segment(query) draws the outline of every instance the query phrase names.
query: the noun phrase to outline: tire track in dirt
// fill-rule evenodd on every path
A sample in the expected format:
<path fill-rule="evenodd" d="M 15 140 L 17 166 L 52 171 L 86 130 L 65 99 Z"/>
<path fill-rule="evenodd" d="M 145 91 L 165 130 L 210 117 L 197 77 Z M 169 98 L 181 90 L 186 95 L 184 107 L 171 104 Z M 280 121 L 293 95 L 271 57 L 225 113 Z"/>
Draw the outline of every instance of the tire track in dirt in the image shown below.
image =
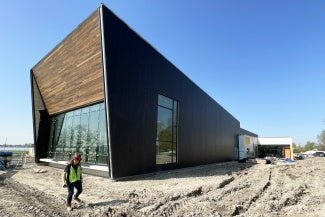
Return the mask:
<path fill-rule="evenodd" d="M 223 179 L 220 183 L 215 185 L 201 186 L 185 195 L 177 197 L 177 201 L 168 202 L 164 204 L 160 204 L 155 211 L 152 216 L 162 215 L 165 216 L 186 216 L 189 212 L 191 216 L 198 216 L 203 215 L 201 211 L 203 206 L 205 210 L 208 206 L 211 211 L 207 214 L 215 216 L 235 216 L 240 214 L 246 211 L 254 201 L 256 201 L 263 192 L 267 189 L 269 185 L 269 181 L 271 176 L 269 174 L 267 181 L 255 195 L 248 200 L 245 200 L 246 205 L 242 206 L 234 206 L 234 208 L 229 210 L 229 207 L 225 208 L 225 207 L 218 206 L 218 202 L 230 198 L 235 197 L 232 195 L 241 194 L 241 191 L 245 191 L 252 185 L 248 184 L 238 185 L 239 182 L 243 182 L 248 177 L 249 173 L 245 170 L 244 170 Z M 186 213 L 182 212 L 186 210 Z M 184 209 L 185 206 L 187 209 Z"/>
<path fill-rule="evenodd" d="M 160 195 L 165 198 L 154 204 L 148 204 L 140 209 L 138 210 L 143 214 L 154 216 L 182 216 L 187 215 L 182 211 L 187 210 L 186 214 L 187 213 L 192 213 L 189 215 L 202 215 L 201 210 L 200 212 L 201 206 L 205 208 L 210 207 L 211 211 L 209 214 L 217 216 L 223 214 L 227 216 L 233 215 L 234 216 L 243 212 L 248 209 L 251 204 L 258 199 L 259 195 L 261 195 L 263 191 L 265 191 L 269 185 L 270 175 L 267 177 L 267 181 L 256 194 L 248 200 L 248 204 L 245 209 L 242 209 L 240 213 L 235 208 L 230 210 L 224 208 L 218 209 L 218 201 L 222 201 L 223 198 L 232 197 L 236 194 L 241 194 L 240 191 L 245 191 L 253 185 L 247 184 L 239 185 L 239 183 L 248 178 L 249 174 L 248 170 L 246 167 L 244 170 L 234 173 L 234 175 L 227 176 L 218 183 L 214 185 L 203 185 L 191 190 L 186 193 L 176 195 L 164 195 L 161 191 Z M 194 204 L 194 208 L 191 210 L 192 205 L 190 204 Z"/>
<path fill-rule="evenodd" d="M 15 214 L 11 213 L 6 213 L 10 216 L 20 216 L 17 214 L 22 214 L 22 216 L 38 216 L 43 217 L 47 216 L 60 217 L 67 216 L 67 213 L 63 212 L 62 205 L 62 201 L 58 201 L 51 197 L 46 195 L 42 192 L 37 191 L 34 189 L 16 182 L 11 182 L 10 178 L 3 181 L 6 197 L 10 197 L 11 201 L 9 205 L 13 206 L 11 211 L 15 212 Z"/>
<path fill-rule="evenodd" d="M 250 176 L 249 170 L 246 170 L 237 172 L 233 177 L 233 180 L 226 185 L 222 188 L 217 188 L 211 191 L 207 194 L 194 204 L 198 204 L 194 208 L 199 209 L 200 204 L 208 206 L 211 211 L 210 215 L 223 216 L 236 216 L 245 213 L 254 202 L 258 200 L 258 199 L 269 186 L 270 181 L 270 172 L 264 172 L 262 177 L 254 177 Z M 226 201 L 227 206 L 224 206 Z M 265 170 L 265 168 L 262 169 Z"/>
<path fill-rule="evenodd" d="M 303 177 L 295 175 L 297 171 L 292 171 L 291 165 L 284 165 L 280 166 L 276 169 L 272 170 L 272 179 L 270 179 L 270 185 L 268 189 L 264 192 L 256 203 L 252 204 L 250 210 L 244 216 L 251 216 L 261 212 L 265 213 L 269 213 L 270 216 L 276 216 L 281 214 L 282 210 L 296 205 L 300 203 L 308 194 L 308 186 L 302 181 Z M 299 178 L 301 180 L 296 180 Z"/>
<path fill-rule="evenodd" d="M 122 215 L 126 213 L 132 213 L 131 217 L 132 216 L 182 216 L 178 211 L 184 209 L 191 204 L 193 200 L 196 200 L 210 192 L 224 187 L 233 181 L 234 177 L 228 175 L 217 184 L 213 185 L 199 185 L 194 188 L 187 188 L 177 192 L 173 191 L 173 193 L 161 191 L 156 190 L 154 194 L 152 190 L 145 189 L 141 191 L 133 191 L 129 193 L 129 199 L 128 203 L 125 203 L 123 207 L 110 207 L 107 213 L 108 216 L 113 216 Z"/>
<path fill-rule="evenodd" d="M 250 199 L 244 206 L 240 206 L 236 205 L 234 206 L 234 210 L 232 214 L 230 215 L 235 216 L 237 216 L 243 214 L 251 207 L 253 203 L 256 203 L 259 199 L 266 191 L 269 187 L 271 182 L 272 172 L 272 170 L 269 171 L 269 176 L 268 180 L 265 184 L 260 191 L 259 191 L 252 197 Z"/>
<path fill-rule="evenodd" d="M 0 206 L 1 217 L 23 216 L 32 217 L 38 216 L 39 217 L 55 217 L 78 216 L 101 216 L 100 212 L 93 213 L 90 211 L 94 208 L 85 204 L 79 204 L 73 200 L 73 209 L 71 212 L 67 211 L 65 206 L 66 198 L 58 197 L 52 195 L 29 186 L 10 179 L 11 178 L 7 178 L 0 180 L 1 185 L 1 193 L 7 201 L 5 205 Z M 91 213 L 93 214 L 86 214 Z"/>
<path fill-rule="evenodd" d="M 158 209 L 153 212 L 152 211 L 153 216 L 163 215 L 164 216 L 174 216 L 177 212 L 177 211 L 181 209 L 191 202 L 191 199 L 199 197 L 204 193 L 202 189 L 202 186 L 198 186 L 200 187 L 193 189 L 186 193 L 184 193 L 175 197 L 175 196 L 169 199 L 171 200 L 168 200 L 168 195 L 167 197 L 164 204 L 161 205 Z"/>
<path fill-rule="evenodd" d="M 178 212 L 190 204 L 195 203 L 199 200 L 205 200 L 208 193 L 224 188 L 227 185 L 234 181 L 234 176 L 228 176 L 217 184 L 215 185 L 202 185 L 192 189 L 188 189 L 187 191 L 172 195 L 161 192 L 157 195 L 161 195 L 161 199 L 157 202 L 153 204 L 147 204 L 139 210 L 139 215 L 154 216 L 182 216 L 184 213 Z M 156 199 L 152 201 L 157 201 Z"/>

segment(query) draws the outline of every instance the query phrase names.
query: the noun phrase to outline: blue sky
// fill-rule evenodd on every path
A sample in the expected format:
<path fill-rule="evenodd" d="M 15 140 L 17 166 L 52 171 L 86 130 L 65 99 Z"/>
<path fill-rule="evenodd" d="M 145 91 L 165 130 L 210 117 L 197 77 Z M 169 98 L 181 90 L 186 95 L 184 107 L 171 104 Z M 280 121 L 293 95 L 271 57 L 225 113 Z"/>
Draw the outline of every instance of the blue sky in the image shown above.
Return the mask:
<path fill-rule="evenodd" d="M 30 80 L 30 69 L 84 20 L 102 3 L 108 7 L 142 37 L 146 40 L 208 94 L 240 121 L 242 128 L 266 137 L 281 136 L 291 136 L 295 143 L 303 145 L 308 141 L 317 142 L 317 136 L 324 129 L 325 123 L 325 22 L 325 1 L 279 0 L 266 1 L 254 0 L 201 0 L 142 0 L 104 1 L 51 0 L 47 1 L 35 0 L 24 1 L 11 0 L 9 1 L 0 1 L 0 100 L 0 144 L 16 144 L 33 143 Z"/>

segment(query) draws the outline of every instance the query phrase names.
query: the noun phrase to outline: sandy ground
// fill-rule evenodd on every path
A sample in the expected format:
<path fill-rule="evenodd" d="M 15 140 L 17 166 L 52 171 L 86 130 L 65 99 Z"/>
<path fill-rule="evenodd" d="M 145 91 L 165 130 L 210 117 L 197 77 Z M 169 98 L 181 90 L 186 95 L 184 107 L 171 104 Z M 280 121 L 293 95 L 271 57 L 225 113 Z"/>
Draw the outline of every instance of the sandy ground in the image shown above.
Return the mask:
<path fill-rule="evenodd" d="M 278 162 L 274 164 L 257 164 L 229 162 L 150 174 L 122 181 L 117 181 L 88 175 L 84 175 L 84 192 L 79 198 L 83 200 L 82 204 L 73 203 L 73 211 L 67 212 L 65 205 L 67 189 L 61 187 L 61 180 L 62 170 L 50 167 L 37 165 L 33 163 L 29 163 L 23 168 L 0 171 L 0 216 L 81 216 L 240 216 L 244 217 L 259 216 L 325 216 L 325 158 L 315 157 L 291 163 Z M 45 173 L 36 173 L 41 171 Z"/>

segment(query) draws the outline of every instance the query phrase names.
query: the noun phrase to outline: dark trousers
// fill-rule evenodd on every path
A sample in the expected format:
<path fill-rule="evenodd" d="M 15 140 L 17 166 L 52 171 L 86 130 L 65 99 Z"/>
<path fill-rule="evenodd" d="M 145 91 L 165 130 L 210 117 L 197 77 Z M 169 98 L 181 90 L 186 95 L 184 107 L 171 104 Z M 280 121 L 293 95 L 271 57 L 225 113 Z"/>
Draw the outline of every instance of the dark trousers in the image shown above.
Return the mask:
<path fill-rule="evenodd" d="M 71 204 L 73 193 L 74 195 L 74 188 L 78 189 L 77 190 L 76 195 L 75 193 L 75 197 L 78 197 L 82 192 L 82 183 L 80 180 L 72 183 L 70 183 L 68 181 L 67 185 L 68 191 L 67 204 Z"/>

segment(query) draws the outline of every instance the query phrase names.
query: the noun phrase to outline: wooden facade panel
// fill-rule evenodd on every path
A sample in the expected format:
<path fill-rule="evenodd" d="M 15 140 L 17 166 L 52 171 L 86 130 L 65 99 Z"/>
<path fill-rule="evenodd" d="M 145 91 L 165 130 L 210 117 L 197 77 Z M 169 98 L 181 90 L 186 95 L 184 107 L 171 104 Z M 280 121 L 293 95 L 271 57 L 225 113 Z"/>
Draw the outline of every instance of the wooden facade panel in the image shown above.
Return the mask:
<path fill-rule="evenodd" d="M 103 71 L 100 30 L 99 12 L 97 10 L 90 16 L 69 35 L 32 69 L 35 79 L 38 85 L 47 110 L 50 115 L 63 112 L 75 108 L 91 104 L 100 101 L 104 100 Z"/>

